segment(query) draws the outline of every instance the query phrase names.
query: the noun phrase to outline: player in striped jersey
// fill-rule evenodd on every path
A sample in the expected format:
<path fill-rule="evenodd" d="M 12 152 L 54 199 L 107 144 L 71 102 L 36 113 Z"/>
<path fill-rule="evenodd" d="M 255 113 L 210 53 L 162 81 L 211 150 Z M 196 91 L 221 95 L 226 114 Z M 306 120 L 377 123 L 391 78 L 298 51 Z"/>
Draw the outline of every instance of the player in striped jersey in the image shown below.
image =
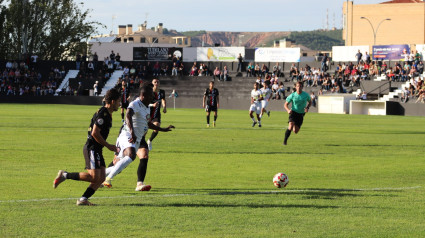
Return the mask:
<path fill-rule="evenodd" d="M 160 127 L 161 123 L 161 105 L 163 108 L 162 112 L 165 113 L 167 112 L 166 105 L 165 95 L 165 91 L 160 89 L 159 86 L 160 86 L 160 82 L 157 78 L 152 80 L 154 96 L 150 109 L 151 122 L 155 125 L 159 127 Z M 152 142 L 158 134 L 158 130 L 154 130 L 151 135 L 149 140 L 147 141 L 148 149 L 152 151 Z"/>
<path fill-rule="evenodd" d="M 217 126 L 216 125 L 217 113 L 219 106 L 219 91 L 215 88 L 214 87 L 214 81 L 210 81 L 209 86 L 210 87 L 206 89 L 204 93 L 203 100 L 203 108 L 205 108 L 206 114 L 207 123 L 207 127 L 211 126 L 210 125 L 210 112 L 214 110 L 214 116 L 213 127 Z"/>

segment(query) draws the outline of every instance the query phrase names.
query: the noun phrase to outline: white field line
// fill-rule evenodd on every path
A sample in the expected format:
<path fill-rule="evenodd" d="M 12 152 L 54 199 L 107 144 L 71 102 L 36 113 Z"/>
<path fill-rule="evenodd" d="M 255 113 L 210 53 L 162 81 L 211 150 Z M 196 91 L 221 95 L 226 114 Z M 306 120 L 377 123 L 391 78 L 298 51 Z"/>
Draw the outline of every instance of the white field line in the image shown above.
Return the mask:
<path fill-rule="evenodd" d="M 299 190 L 295 189 L 291 190 L 289 189 L 285 189 L 273 191 L 255 191 L 251 192 L 247 191 L 245 192 L 231 192 L 203 193 L 178 194 L 149 195 L 136 195 L 124 196 L 102 197 L 93 197 L 94 200 L 101 199 L 114 199 L 127 198 L 142 197 L 149 198 L 162 197 L 164 198 L 169 197 L 192 196 L 202 196 L 233 195 L 239 195 L 237 194 L 246 195 L 271 194 L 283 193 L 304 192 L 338 192 L 373 191 L 380 191 L 403 190 L 409 190 L 421 188 L 421 186 L 413 186 L 415 187 L 383 188 L 356 189 L 301 189 Z M 56 201 L 61 201 L 79 199 L 74 197 L 72 198 L 48 198 L 36 199 L 14 200 L 0 200 L 0 203 L 18 203 L 33 202 Z"/>

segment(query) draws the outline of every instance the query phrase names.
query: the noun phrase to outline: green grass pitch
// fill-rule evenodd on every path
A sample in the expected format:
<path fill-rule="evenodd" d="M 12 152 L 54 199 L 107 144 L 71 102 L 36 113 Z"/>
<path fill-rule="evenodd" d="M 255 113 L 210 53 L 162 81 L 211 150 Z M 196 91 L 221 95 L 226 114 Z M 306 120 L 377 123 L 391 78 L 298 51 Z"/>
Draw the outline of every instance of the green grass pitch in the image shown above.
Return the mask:
<path fill-rule="evenodd" d="M 288 114 L 272 110 L 271 117 L 263 117 L 263 128 L 253 127 L 247 111 L 220 110 L 216 128 L 206 128 L 205 112 L 201 109 L 169 109 L 168 113 L 163 115 L 163 126 L 170 124 L 177 126 L 174 131 L 157 135 L 151 152 L 146 182 L 153 186 L 151 192 L 135 192 L 138 161 L 133 163 L 114 179 L 112 189 L 99 189 L 91 199 L 96 207 L 78 207 L 74 204 L 89 184 L 77 181 L 66 181 L 54 190 L 51 184 L 59 169 L 75 172 L 85 171 L 82 152 L 90 119 L 98 106 L 1 104 L 0 117 L 0 237 L 246 237 L 423 237 L 425 233 L 425 156 L 425 119 L 421 117 L 307 114 L 300 133 L 291 135 L 287 146 L 282 145 Z M 290 181 L 286 189 L 273 188 L 272 179 L 277 172 L 286 172 Z M 114 144 L 121 122 L 120 114 L 116 112 L 112 129 L 108 141 Z M 105 149 L 104 154 L 107 164 L 113 159 L 113 153 Z"/>

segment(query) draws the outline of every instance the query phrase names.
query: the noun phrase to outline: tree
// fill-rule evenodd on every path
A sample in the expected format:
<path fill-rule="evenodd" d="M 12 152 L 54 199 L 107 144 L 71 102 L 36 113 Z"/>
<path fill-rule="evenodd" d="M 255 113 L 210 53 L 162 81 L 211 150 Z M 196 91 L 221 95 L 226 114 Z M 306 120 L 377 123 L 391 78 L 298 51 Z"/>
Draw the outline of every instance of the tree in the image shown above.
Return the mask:
<path fill-rule="evenodd" d="M 10 58 L 22 58 L 26 54 L 36 53 L 40 58 L 48 60 L 60 60 L 75 55 L 81 42 L 86 40 L 92 35 L 97 34 L 97 27 L 105 27 L 96 21 L 87 21 L 90 11 L 82 9 L 85 4 L 81 3 L 77 4 L 72 0 L 10 0 L 9 3 L 1 8 L 0 17 L 1 21 L 4 14 L 4 17 L 0 24 L 0 33 L 2 33 L 0 39 L 0 55 L 3 59 Z M 0 0 L 0 4 L 4 1 Z"/>

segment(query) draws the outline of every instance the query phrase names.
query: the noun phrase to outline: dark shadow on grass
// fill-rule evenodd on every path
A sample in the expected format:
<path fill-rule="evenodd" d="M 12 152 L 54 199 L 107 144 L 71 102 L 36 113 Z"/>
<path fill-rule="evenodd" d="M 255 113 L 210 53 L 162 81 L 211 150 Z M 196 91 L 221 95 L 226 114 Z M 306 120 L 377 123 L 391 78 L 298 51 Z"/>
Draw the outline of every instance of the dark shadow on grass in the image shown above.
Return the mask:
<path fill-rule="evenodd" d="M 268 154 L 272 155 L 277 154 L 281 155 L 282 154 L 288 154 L 307 155 L 326 155 L 335 154 L 333 153 L 315 153 L 296 151 L 278 151 L 270 152 L 272 151 L 266 152 L 257 152 L 253 151 L 249 152 L 226 151 L 213 152 L 207 151 L 198 151 L 194 152 L 182 151 L 163 151 L 169 153 L 174 153 L 183 154 L 181 153 L 188 154 L 227 154 L 244 154 L 263 155 Z"/>
<path fill-rule="evenodd" d="M 253 208 L 305 208 L 324 209 L 328 209 L 333 208 L 331 209 L 341 208 L 337 206 L 332 206 L 310 205 L 287 204 L 226 204 L 204 203 L 200 204 L 186 203 L 181 203 L 157 204 L 149 204 L 135 203 L 133 204 L 118 204 L 115 206 L 144 207 L 193 207 L 197 208 L 200 207 L 223 208 L 236 208 L 240 207 Z"/>
<path fill-rule="evenodd" d="M 340 147 L 338 146 L 345 147 L 421 147 L 421 145 L 392 145 L 368 144 L 361 144 L 357 145 L 349 144 L 351 145 L 345 144 L 325 144 L 325 146 L 334 147 Z"/>

